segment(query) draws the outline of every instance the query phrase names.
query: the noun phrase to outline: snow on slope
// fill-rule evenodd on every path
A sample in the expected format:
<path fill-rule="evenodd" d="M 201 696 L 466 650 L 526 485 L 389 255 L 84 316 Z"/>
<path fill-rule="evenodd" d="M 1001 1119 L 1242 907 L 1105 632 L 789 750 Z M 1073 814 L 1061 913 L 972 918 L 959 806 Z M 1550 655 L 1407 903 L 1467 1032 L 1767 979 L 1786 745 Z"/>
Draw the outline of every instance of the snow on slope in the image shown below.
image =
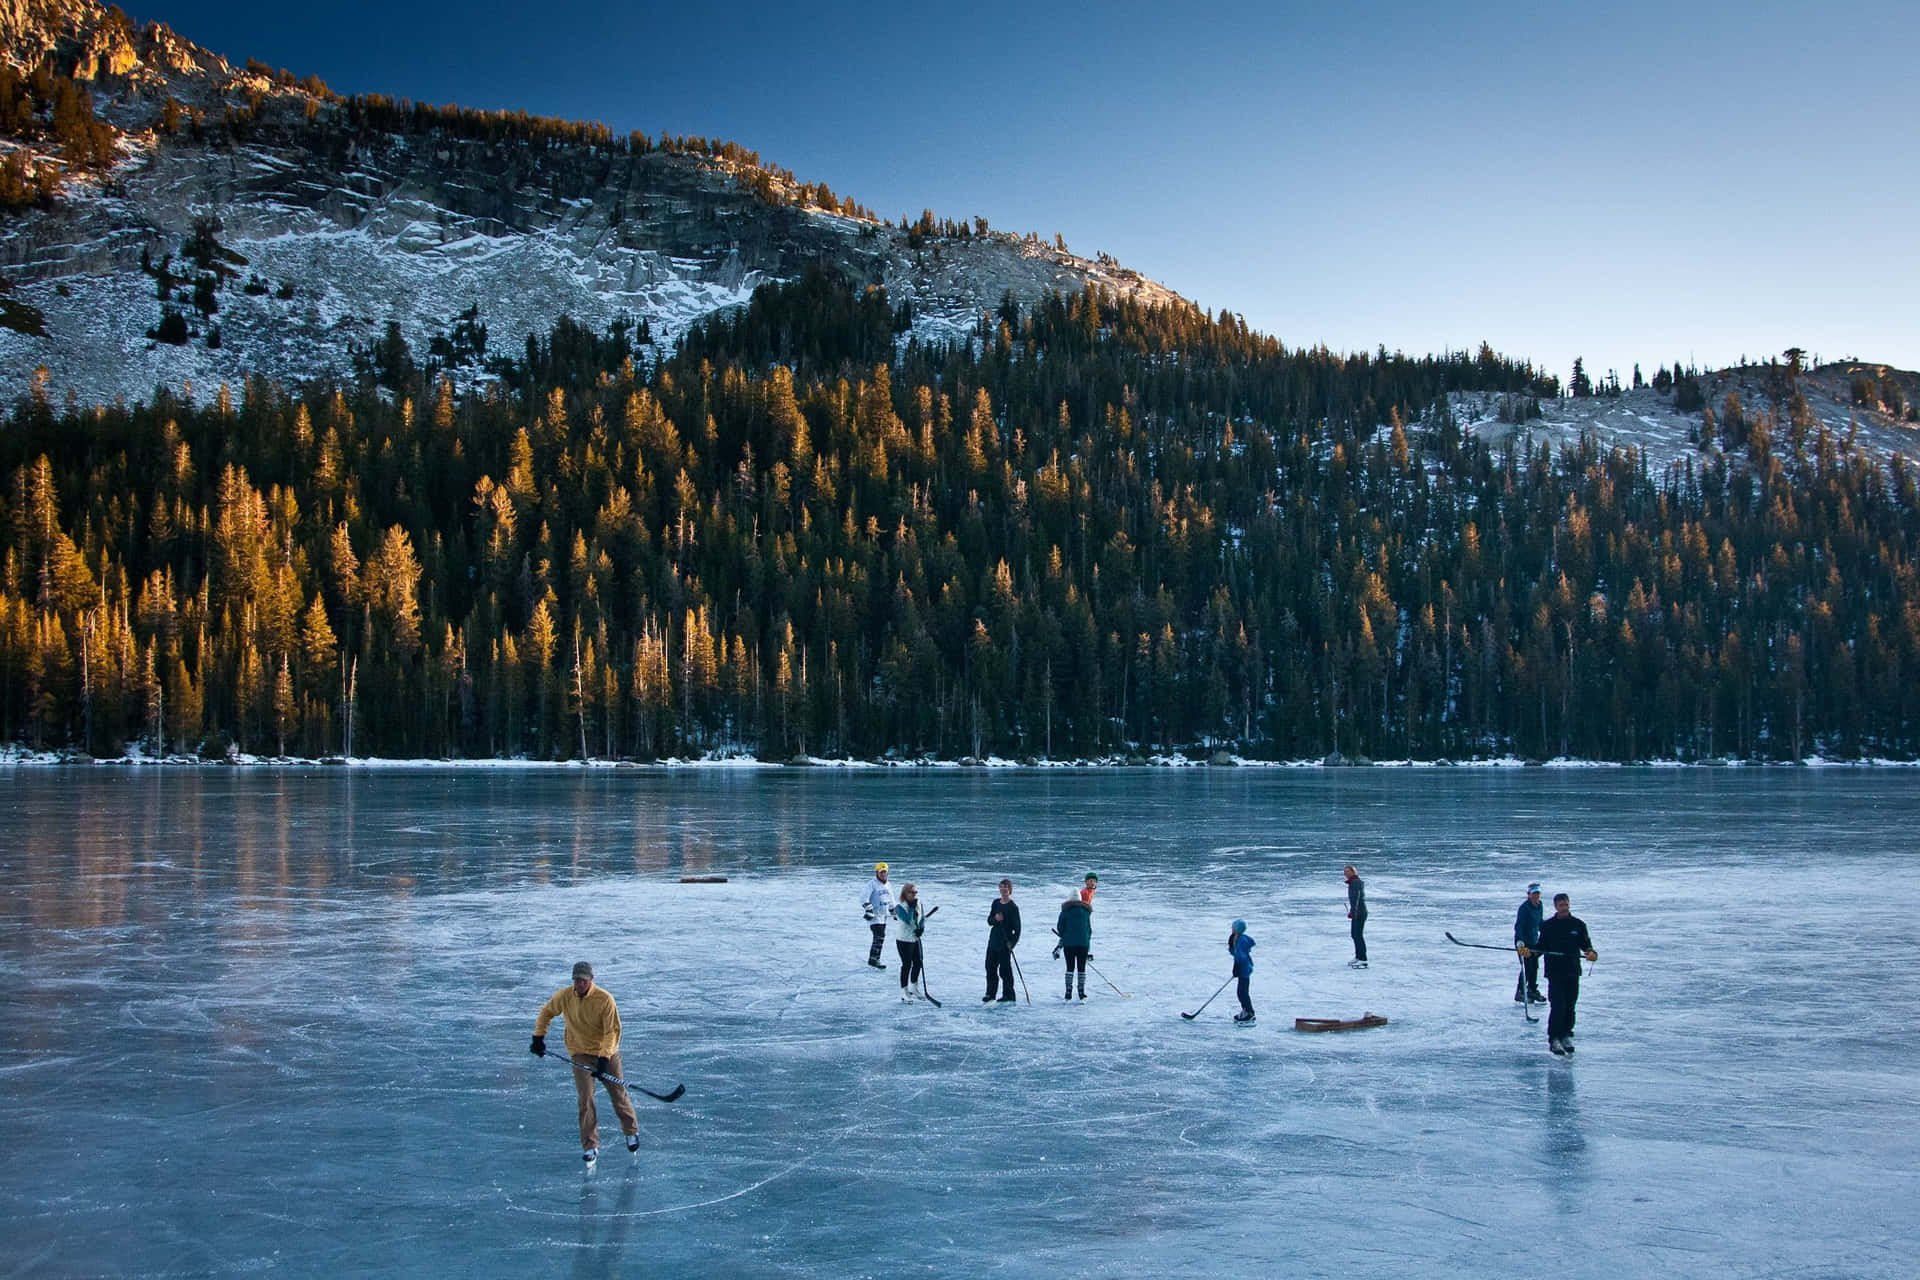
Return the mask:
<path fill-rule="evenodd" d="M 15 281 L 8 296 L 44 317 L 44 338 L 0 328 L 0 400 L 27 393 L 36 367 L 45 365 L 56 401 L 71 393 L 83 404 L 147 397 L 157 384 L 209 386 L 256 372 L 288 382 L 347 369 L 349 343 L 365 349 L 395 320 L 418 356 L 470 306 L 490 330 L 490 354 L 517 354 L 528 334 L 544 336 L 562 314 L 600 332 L 620 317 L 648 321 L 655 342 L 666 347 L 707 314 L 743 304 L 762 282 L 795 277 L 809 260 L 829 262 L 913 305 L 916 335 L 929 342 L 962 340 L 1007 291 L 1028 302 L 1050 288 L 1074 292 L 1090 284 L 1178 305 L 1178 296 L 1129 273 L 1006 236 L 939 243 L 914 252 L 899 231 L 816 210 L 779 210 L 786 224 L 769 244 L 756 229 L 738 228 L 728 240 L 630 232 L 621 224 L 614 193 L 515 209 L 517 227 L 424 193 L 414 175 L 393 171 L 345 174 L 343 183 L 322 191 L 307 166 L 263 147 L 218 157 L 151 148 L 135 153 L 108 191 L 79 194 L 57 215 L 33 215 L 0 231 L 0 253 Z M 221 244 L 247 260 L 240 277 L 258 276 L 270 292 L 248 296 L 235 281 L 219 290 L 221 347 L 208 349 L 204 324 L 187 346 L 171 347 L 146 337 L 162 316 L 154 279 L 137 268 L 142 246 L 154 262 L 179 251 L 196 218 L 219 218 Z M 708 222 L 751 215 L 753 200 L 722 189 L 698 215 Z M 174 307 L 185 310 L 188 288 L 176 288 Z"/>
<path fill-rule="evenodd" d="M 528 334 L 544 336 L 562 315 L 602 332 L 619 317 L 647 321 L 656 343 L 669 344 L 701 317 L 744 303 L 761 282 L 796 278 L 812 263 L 826 263 L 912 307 L 918 336 L 943 342 L 965 337 L 1006 292 L 1028 303 L 1050 288 L 1071 292 L 1091 285 L 1156 303 L 1187 305 L 1176 294 L 1105 259 L 1093 262 L 1009 233 L 918 240 L 900 228 L 808 204 L 789 176 L 728 157 L 545 140 L 529 144 L 497 130 L 483 139 L 441 129 L 397 135 L 356 128 L 338 102 L 251 68 L 240 70 L 156 24 L 137 31 L 91 0 L 0 0 L 0 57 L 29 62 L 51 50 L 93 87 L 97 112 L 119 131 L 122 162 L 105 178 L 71 178 L 58 206 L 0 220 L 0 295 L 19 324 L 0 317 L 0 403 L 27 394 L 44 365 L 49 395 L 86 404 L 150 397 L 156 385 L 207 389 L 254 372 L 286 383 L 348 370 L 350 343 L 366 349 L 396 321 L 418 357 L 471 306 L 489 331 L 489 354 L 518 354 Z M 187 306 L 193 287 L 176 288 L 171 304 L 195 323 L 192 341 L 172 347 L 145 336 L 162 318 L 156 279 L 140 266 L 172 255 L 175 273 L 189 273 L 182 247 L 200 220 L 217 219 L 219 244 L 245 261 L 219 290 L 219 313 L 204 323 Z M 160 135 L 161 105 L 170 97 L 211 123 L 241 112 L 246 129 Z M 268 292 L 242 292 L 253 275 Z M 205 345 L 214 321 L 221 345 Z"/>
<path fill-rule="evenodd" d="M 1449 399 L 1461 428 L 1502 445 L 1570 448 L 1589 432 L 1605 445 L 1642 450 L 1649 470 L 1657 473 L 1691 458 L 1698 459 L 1721 448 L 1717 440 L 1701 447 L 1703 415 L 1678 413 L 1671 394 L 1662 395 L 1649 387 L 1610 396 L 1541 401 L 1542 417 L 1519 425 L 1499 420 L 1500 396 L 1489 393 L 1459 393 Z M 1899 454 L 1920 462 L 1920 423 L 1884 411 L 1879 405 L 1856 406 L 1850 401 L 1851 380 L 1859 365 L 1850 363 L 1825 366 L 1801 375 L 1798 384 L 1816 423 L 1825 427 L 1837 444 L 1852 435 L 1860 447 L 1880 456 Z M 1701 379 L 1709 406 L 1720 413 L 1730 393 L 1739 395 L 1750 417 L 1770 408 L 1766 366 L 1749 366 L 1715 372 Z M 1776 448 L 1784 448 L 1784 426 L 1775 435 Z"/>

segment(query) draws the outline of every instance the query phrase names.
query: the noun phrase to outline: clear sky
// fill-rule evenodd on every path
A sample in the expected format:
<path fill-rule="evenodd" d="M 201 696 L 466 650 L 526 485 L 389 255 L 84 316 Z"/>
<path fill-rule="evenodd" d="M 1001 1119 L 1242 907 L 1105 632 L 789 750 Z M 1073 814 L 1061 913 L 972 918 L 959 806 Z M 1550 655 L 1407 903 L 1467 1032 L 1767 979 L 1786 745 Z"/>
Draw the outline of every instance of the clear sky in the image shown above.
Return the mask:
<path fill-rule="evenodd" d="M 1847 356 L 1920 368 L 1920 5 L 1911 0 L 1415 3 L 1410 0 L 900 4 L 688 3 L 315 0 L 279 7 L 218 0 L 122 0 L 135 19 L 157 19 L 237 63 L 249 57 L 353 91 L 601 121 L 616 129 L 726 138 L 893 219 L 925 209 L 1108 253 L 1214 311 L 1228 309 L 1287 344 L 1429 352 L 1492 345 L 1566 378 L 1575 355 L 1597 376 L 1678 360 L 1710 367 L 1802 347 L 1826 360 Z"/>

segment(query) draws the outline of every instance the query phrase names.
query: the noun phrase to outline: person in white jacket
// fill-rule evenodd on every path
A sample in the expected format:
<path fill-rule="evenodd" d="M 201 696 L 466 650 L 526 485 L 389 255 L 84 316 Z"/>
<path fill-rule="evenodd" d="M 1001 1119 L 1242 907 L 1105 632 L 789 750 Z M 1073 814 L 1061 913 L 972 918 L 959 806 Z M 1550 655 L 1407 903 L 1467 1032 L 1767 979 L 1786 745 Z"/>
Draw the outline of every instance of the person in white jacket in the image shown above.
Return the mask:
<path fill-rule="evenodd" d="M 921 941 L 926 917 L 922 913 L 915 884 L 909 882 L 902 887 L 900 902 L 893 907 L 892 915 L 896 924 L 896 947 L 902 967 L 900 977 L 901 999 L 908 1002 L 917 994 L 914 984 L 922 978 L 922 960 Z"/>
<path fill-rule="evenodd" d="M 884 945 L 887 923 L 894 904 L 891 890 L 888 885 L 888 863 L 880 862 L 875 864 L 873 879 L 868 884 L 863 900 L 863 913 L 870 926 L 872 937 L 867 963 L 873 968 L 884 970 L 887 966 L 879 960 Z"/>

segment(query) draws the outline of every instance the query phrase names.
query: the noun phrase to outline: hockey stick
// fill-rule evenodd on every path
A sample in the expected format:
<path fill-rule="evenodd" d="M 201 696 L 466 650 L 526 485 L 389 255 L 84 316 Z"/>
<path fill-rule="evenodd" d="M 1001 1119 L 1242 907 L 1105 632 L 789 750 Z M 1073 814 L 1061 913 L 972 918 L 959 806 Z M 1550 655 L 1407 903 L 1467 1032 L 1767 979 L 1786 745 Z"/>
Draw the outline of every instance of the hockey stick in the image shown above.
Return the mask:
<path fill-rule="evenodd" d="M 1182 1012 L 1180 1016 L 1189 1021 L 1195 1018 L 1223 991 L 1236 980 L 1237 975 L 1232 975 L 1197 1009 L 1191 1013 Z"/>
<path fill-rule="evenodd" d="M 1448 931 L 1444 936 L 1451 942 L 1464 947 L 1511 952 L 1515 951 L 1513 945 L 1505 946 L 1496 946 L 1488 944 L 1465 942 L 1457 938 Z"/>
<path fill-rule="evenodd" d="M 1092 964 L 1090 955 L 1087 959 L 1087 965 L 1118 994 L 1125 998 L 1133 998 L 1132 994 L 1123 991 Z M 1054 949 L 1054 958 L 1058 958 L 1062 949 L 1063 944 L 1057 943 Z M 1058 928 L 1052 930 L 1054 936 L 1059 937 Z"/>
<path fill-rule="evenodd" d="M 1449 931 L 1444 934 L 1448 940 L 1464 947 L 1510 952 L 1514 952 L 1518 944 L 1503 946 L 1465 942 L 1455 937 Z M 1581 952 L 1546 952 L 1532 949 L 1532 955 L 1584 958 Z"/>
<path fill-rule="evenodd" d="M 1532 996 L 1535 988 L 1528 984 L 1523 1001 L 1523 1013 L 1529 1023 L 1538 1023 L 1539 1019 L 1531 1013 Z M 1520 957 L 1519 962 L 1520 966 L 1519 973 L 1521 982 L 1525 984 L 1526 972 L 1526 966 L 1525 957 Z"/>
<path fill-rule="evenodd" d="M 919 977 L 922 996 L 936 1008 L 942 1007 L 942 1003 L 932 996 L 926 985 L 924 970 L 924 929 L 926 924 L 938 910 L 939 906 L 934 906 L 927 911 L 921 920 L 922 936 L 917 941 L 921 946 L 921 951 L 919 967 Z"/>
<path fill-rule="evenodd" d="M 924 955 L 922 955 L 920 967 L 920 985 L 923 998 L 936 1008 L 943 1007 L 942 1002 L 931 996 L 926 984 L 924 970 Z"/>
<path fill-rule="evenodd" d="M 1120 995 L 1124 998 L 1133 998 L 1132 994 L 1123 991 L 1095 966 L 1093 966 L 1090 957 L 1087 962 L 1089 968 L 1092 968 L 1094 972 Z"/>
<path fill-rule="evenodd" d="M 1031 1004 L 1031 996 L 1024 978 L 1024 973 L 1020 966 L 1014 949 L 1010 947 L 1008 953 L 1016 972 L 1020 979 L 1023 990 L 1026 994 L 1026 1002 Z"/>
<path fill-rule="evenodd" d="M 571 1055 L 567 1055 L 563 1060 L 575 1070 L 604 1081 L 615 1083 L 631 1091 L 637 1091 L 664 1103 L 674 1102 L 685 1093 L 684 1084 L 676 1084 L 672 1091 L 666 1094 L 662 1094 L 631 1083 L 617 1076 L 592 1069 L 572 1061 Z M 536 1056 L 560 1058 L 561 1054 L 551 1053 L 544 1053 Z"/>

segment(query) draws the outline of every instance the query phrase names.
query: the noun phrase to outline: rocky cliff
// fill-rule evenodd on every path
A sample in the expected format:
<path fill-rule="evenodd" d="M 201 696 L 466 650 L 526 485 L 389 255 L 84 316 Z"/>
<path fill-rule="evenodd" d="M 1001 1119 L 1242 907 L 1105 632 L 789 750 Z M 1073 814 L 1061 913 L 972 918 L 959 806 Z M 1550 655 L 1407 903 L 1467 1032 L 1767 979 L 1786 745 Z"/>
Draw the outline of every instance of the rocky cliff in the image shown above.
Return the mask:
<path fill-rule="evenodd" d="M 88 0 L 0 0 L 0 39 L 16 67 L 50 66 L 90 88 L 96 113 L 115 129 L 118 161 L 101 172 L 68 174 L 56 202 L 0 220 L 0 398 L 27 393 L 43 367 L 45 392 L 89 403 L 148 397 L 156 385 L 235 383 L 250 372 L 290 381 L 348 370 L 352 348 L 368 349 L 393 321 L 418 353 L 470 311 L 489 330 L 492 354 L 514 351 L 563 315 L 602 330 L 622 316 L 646 323 L 656 344 L 669 343 L 700 317 L 744 302 L 759 282 L 795 277 L 810 263 L 830 264 L 909 307 L 913 334 L 928 340 L 962 339 L 1007 291 L 1022 299 L 1089 286 L 1174 304 L 1178 296 L 1106 259 L 1091 262 L 1035 240 L 1000 233 L 928 235 L 818 205 L 787 174 L 736 157 L 599 136 L 554 138 L 501 117 L 498 125 L 413 120 L 402 103 L 383 114 L 253 64 L 240 70 L 155 23 L 142 28 Z M 0 144 L 51 158 L 45 142 L 21 137 Z"/>

